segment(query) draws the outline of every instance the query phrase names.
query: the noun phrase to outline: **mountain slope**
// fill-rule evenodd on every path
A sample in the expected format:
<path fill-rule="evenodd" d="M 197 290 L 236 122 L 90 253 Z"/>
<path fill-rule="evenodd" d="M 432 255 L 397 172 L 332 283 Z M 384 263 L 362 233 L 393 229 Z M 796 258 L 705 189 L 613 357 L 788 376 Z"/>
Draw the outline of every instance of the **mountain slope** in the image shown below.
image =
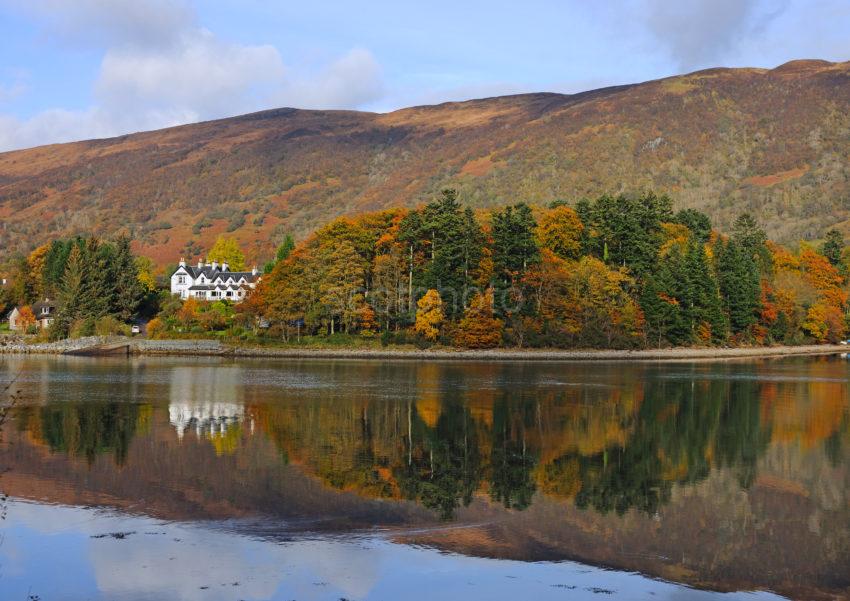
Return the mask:
<path fill-rule="evenodd" d="M 443 186 L 457 186 L 464 201 L 479 208 L 523 200 L 534 203 L 650 188 L 669 193 L 679 207 L 697 207 L 711 214 L 722 229 L 741 211 L 755 212 L 771 236 L 782 241 L 816 237 L 834 223 L 850 233 L 850 178 L 850 62 L 795 61 L 773 69 L 715 69 L 634 85 L 614 87 L 574 95 L 528 94 L 404 109 L 386 114 L 285 109 L 119 137 L 43 147 L 0 154 L 0 247 L 7 253 L 25 251 L 53 236 L 87 232 L 109 235 L 129 226 L 137 238 L 137 249 L 161 262 L 202 254 L 220 233 L 231 230 L 255 260 L 267 256 L 284 230 L 302 234 L 336 216 L 398 205 L 414 206 L 430 199 Z"/>

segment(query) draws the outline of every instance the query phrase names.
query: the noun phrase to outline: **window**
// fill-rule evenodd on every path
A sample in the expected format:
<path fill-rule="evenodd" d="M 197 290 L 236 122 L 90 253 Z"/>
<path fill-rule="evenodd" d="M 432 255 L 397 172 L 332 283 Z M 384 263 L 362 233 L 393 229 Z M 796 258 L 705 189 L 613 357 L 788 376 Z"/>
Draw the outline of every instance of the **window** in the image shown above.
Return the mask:
<path fill-rule="evenodd" d="M 181 275 L 179 276 L 178 277 L 178 284 L 185 284 L 186 282 L 186 277 L 182 275 Z"/>
<path fill-rule="evenodd" d="M 232 291 L 227 291 L 226 296 L 228 297 L 232 297 Z"/>
<path fill-rule="evenodd" d="M 49 307 L 42 307 L 41 313 L 44 315 L 47 315 L 49 312 Z"/>

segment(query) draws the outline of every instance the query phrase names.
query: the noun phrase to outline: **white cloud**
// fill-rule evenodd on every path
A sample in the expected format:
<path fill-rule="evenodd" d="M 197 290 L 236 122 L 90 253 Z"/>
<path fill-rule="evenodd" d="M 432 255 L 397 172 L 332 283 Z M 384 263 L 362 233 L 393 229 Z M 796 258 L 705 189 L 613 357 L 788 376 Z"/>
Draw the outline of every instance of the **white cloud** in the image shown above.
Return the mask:
<path fill-rule="evenodd" d="M 355 108 L 377 100 L 385 92 L 380 65 L 369 51 L 361 48 L 355 48 L 331 64 L 316 76 L 297 79 L 286 82 L 276 97 L 280 104 L 301 108 L 306 107 L 319 109 L 342 108 Z"/>
<path fill-rule="evenodd" d="M 95 86 L 95 93 L 101 104 L 112 111 L 177 115 L 192 119 L 216 117 L 257 109 L 284 80 L 285 71 L 282 59 L 277 50 L 271 45 L 247 46 L 224 42 L 208 31 L 199 29 L 185 33 L 179 41 L 166 49 L 144 50 L 122 48 L 109 50 L 102 61 L 100 73 Z"/>
<path fill-rule="evenodd" d="M 22 11 L 38 18 L 47 31 L 68 42 L 104 48 L 104 54 L 94 86 L 94 105 L 85 110 L 50 109 L 24 120 L 0 114 L 0 151 L 50 143 L 116 135 L 241 114 L 279 106 L 322 108 L 358 108 L 382 96 L 383 84 L 380 67 L 370 51 L 357 47 L 334 61 L 317 74 L 292 74 L 273 45 L 248 45 L 229 42 L 197 25 L 195 15 L 187 3 L 162 0 L 37 0 Z M 17 87 L 0 87 L 0 101 L 24 90 Z"/>

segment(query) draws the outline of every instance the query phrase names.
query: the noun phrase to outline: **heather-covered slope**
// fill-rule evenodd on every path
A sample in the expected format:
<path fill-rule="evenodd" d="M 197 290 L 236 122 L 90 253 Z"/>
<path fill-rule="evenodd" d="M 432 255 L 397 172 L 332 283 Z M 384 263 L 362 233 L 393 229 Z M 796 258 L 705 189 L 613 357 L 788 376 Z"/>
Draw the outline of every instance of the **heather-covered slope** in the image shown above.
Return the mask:
<path fill-rule="evenodd" d="M 458 187 L 463 201 L 482 208 L 522 200 L 534 203 L 650 188 L 669 193 L 678 206 L 701 208 L 723 228 L 742 210 L 758 215 L 772 238 L 782 241 L 817 237 L 832 224 L 850 234 L 850 63 L 795 61 L 774 69 L 713 69 L 662 80 L 571 95 L 529 94 L 405 109 L 386 114 L 284 109 L 110 139 L 49 146 L 0 154 L 0 243 L 4 258 L 58 235 L 87 232 L 108 235 L 130 226 L 138 241 L 138 250 L 162 262 L 203 253 L 220 233 L 230 231 L 239 238 L 252 259 L 268 256 L 284 230 L 302 233 L 341 214 L 424 202 L 443 186 Z"/>

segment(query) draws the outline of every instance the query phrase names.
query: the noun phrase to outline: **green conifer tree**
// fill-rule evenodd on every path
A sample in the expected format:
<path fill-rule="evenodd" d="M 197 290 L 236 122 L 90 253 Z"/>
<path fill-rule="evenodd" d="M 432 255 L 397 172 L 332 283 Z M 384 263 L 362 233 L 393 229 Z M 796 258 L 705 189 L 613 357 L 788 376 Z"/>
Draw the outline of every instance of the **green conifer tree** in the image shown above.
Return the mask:
<path fill-rule="evenodd" d="M 719 286 L 726 311 L 728 315 L 731 332 L 737 334 L 745 331 L 756 322 L 761 296 L 759 269 L 755 257 L 751 252 L 752 246 L 746 246 L 734 238 L 725 243 L 718 243 L 716 250 L 716 260 Z"/>
<path fill-rule="evenodd" d="M 116 241 L 112 273 L 114 277 L 113 313 L 122 321 L 129 322 L 136 314 L 143 298 L 144 291 L 140 282 L 137 264 L 130 247 L 130 241 L 128 237 L 122 236 Z"/>

